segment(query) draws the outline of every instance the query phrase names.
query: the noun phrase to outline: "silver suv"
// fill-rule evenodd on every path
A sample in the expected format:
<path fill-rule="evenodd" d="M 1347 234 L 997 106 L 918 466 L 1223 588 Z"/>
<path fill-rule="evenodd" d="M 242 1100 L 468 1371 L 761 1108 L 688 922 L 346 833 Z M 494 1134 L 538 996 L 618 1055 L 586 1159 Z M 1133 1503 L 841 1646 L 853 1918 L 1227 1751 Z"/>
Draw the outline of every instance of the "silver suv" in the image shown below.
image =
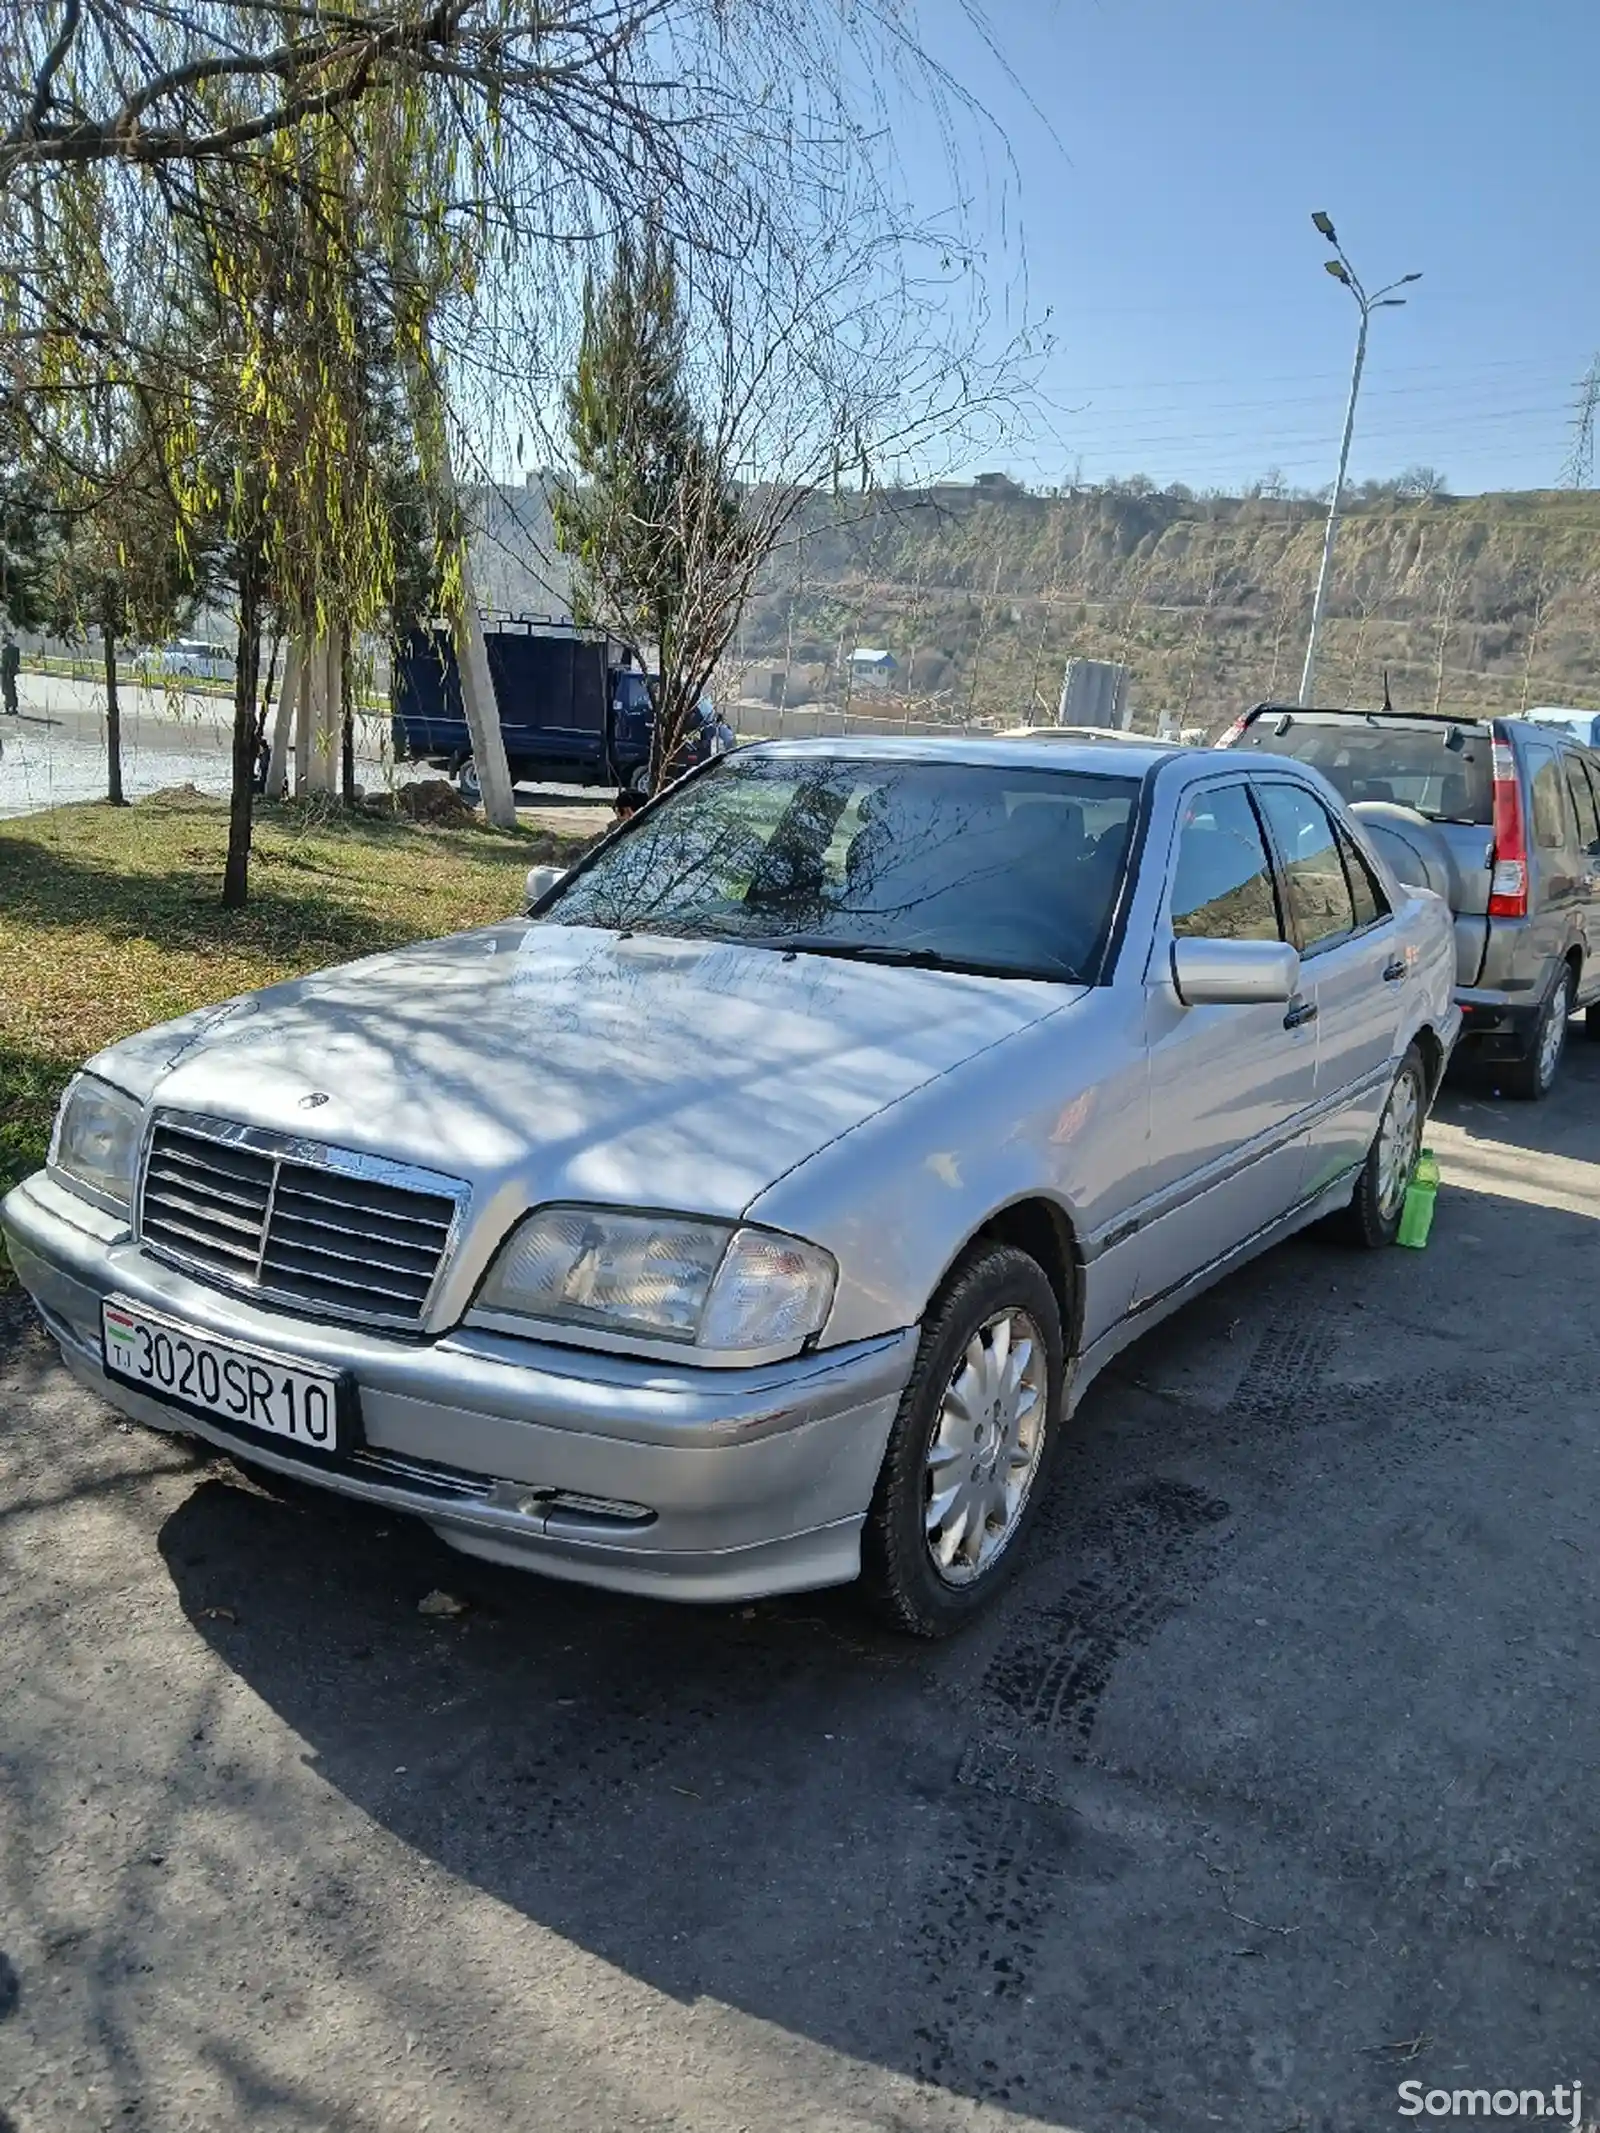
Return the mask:
<path fill-rule="evenodd" d="M 1315 766 L 1339 789 L 1402 879 L 1439 892 L 1454 913 L 1458 1001 L 1465 1012 L 1459 1055 L 1494 1064 L 1499 1085 L 1509 1094 L 1537 1101 L 1555 1082 L 1573 1009 L 1585 1007 L 1587 1034 L 1600 1039 L 1600 756 L 1568 732 L 1524 719 L 1485 720 L 1400 712 L 1262 705 L 1238 720 L 1218 745 L 1284 755 Z"/>

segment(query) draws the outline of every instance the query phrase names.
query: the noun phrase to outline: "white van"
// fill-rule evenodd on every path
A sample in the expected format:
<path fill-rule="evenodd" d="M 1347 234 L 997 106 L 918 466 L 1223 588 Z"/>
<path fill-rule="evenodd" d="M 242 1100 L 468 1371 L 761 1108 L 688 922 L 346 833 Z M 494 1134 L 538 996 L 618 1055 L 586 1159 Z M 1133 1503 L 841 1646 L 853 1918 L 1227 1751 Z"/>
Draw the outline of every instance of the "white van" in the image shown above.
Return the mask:
<path fill-rule="evenodd" d="M 179 639 L 162 648 L 155 659 L 159 671 L 172 677 L 232 680 L 234 667 L 233 656 L 226 646 L 205 641 Z"/>

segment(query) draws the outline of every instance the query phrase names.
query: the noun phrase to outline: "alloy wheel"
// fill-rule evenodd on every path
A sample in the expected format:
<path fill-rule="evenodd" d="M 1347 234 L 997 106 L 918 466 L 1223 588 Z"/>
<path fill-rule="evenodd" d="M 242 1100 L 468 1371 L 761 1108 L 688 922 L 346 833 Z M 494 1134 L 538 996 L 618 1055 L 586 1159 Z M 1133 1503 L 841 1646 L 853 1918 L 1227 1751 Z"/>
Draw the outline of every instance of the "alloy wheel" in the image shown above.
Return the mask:
<path fill-rule="evenodd" d="M 1386 1223 L 1394 1218 L 1402 1202 L 1416 1164 L 1421 1136 L 1421 1099 L 1414 1074 L 1408 1070 L 1400 1075 L 1391 1092 L 1379 1129 L 1377 1195 L 1380 1218 Z"/>
<path fill-rule="evenodd" d="M 1046 1348 L 1030 1315 L 1018 1308 L 998 1311 L 972 1336 L 946 1387 L 925 1458 L 925 1539 L 935 1572 L 949 1586 L 969 1585 L 984 1575 L 1004 1552 L 1018 1526 L 1040 1462 L 1046 1436 L 1048 1365 Z"/>
<path fill-rule="evenodd" d="M 1553 1083 L 1564 1049 L 1571 1006 L 1571 977 L 1569 973 L 1563 975 L 1547 1007 L 1538 1038 L 1538 1075 L 1540 1088 L 1548 1089 Z"/>

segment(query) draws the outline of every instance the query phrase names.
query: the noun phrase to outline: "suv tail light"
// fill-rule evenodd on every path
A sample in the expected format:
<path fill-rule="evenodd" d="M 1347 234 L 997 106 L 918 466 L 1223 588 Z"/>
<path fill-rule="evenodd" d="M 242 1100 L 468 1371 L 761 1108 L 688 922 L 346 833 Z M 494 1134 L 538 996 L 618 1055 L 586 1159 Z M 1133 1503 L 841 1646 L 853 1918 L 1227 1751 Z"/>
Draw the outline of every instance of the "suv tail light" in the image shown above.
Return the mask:
<path fill-rule="evenodd" d="M 1520 786 L 1514 754 L 1508 742 L 1496 736 L 1492 743 L 1493 799 L 1493 834 L 1492 872 L 1488 911 L 1491 917 L 1525 918 L 1528 906 L 1528 875 L 1526 834 Z"/>
<path fill-rule="evenodd" d="M 1245 713 L 1235 720 L 1213 746 L 1222 750 L 1231 747 L 1245 732 L 1250 722 L 1250 713 Z"/>

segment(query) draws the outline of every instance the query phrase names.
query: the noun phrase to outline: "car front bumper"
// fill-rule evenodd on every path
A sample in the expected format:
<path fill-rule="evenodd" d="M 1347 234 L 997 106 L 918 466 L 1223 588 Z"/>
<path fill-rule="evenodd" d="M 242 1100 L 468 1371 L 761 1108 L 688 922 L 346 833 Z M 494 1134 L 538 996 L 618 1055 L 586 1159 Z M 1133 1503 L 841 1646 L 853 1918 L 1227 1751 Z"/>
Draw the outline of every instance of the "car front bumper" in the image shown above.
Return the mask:
<path fill-rule="evenodd" d="M 0 1203 L 6 1247 L 74 1376 L 116 1410 L 148 1425 L 200 1438 L 253 1463 L 423 1520 L 463 1552 L 597 1585 L 688 1600 L 728 1601 L 845 1582 L 858 1574 L 860 1533 L 896 1408 L 916 1350 L 915 1328 L 770 1366 L 727 1370 L 663 1364 L 462 1328 L 436 1340 L 410 1341 L 299 1319 L 202 1285 L 146 1256 L 121 1223 L 37 1173 Z M 240 1342 L 316 1368 L 346 1371 L 358 1394 L 362 1441 L 333 1465 L 315 1465 L 281 1440 L 177 1408 L 108 1376 L 103 1368 L 100 1303 L 112 1294 L 218 1340 Z"/>

